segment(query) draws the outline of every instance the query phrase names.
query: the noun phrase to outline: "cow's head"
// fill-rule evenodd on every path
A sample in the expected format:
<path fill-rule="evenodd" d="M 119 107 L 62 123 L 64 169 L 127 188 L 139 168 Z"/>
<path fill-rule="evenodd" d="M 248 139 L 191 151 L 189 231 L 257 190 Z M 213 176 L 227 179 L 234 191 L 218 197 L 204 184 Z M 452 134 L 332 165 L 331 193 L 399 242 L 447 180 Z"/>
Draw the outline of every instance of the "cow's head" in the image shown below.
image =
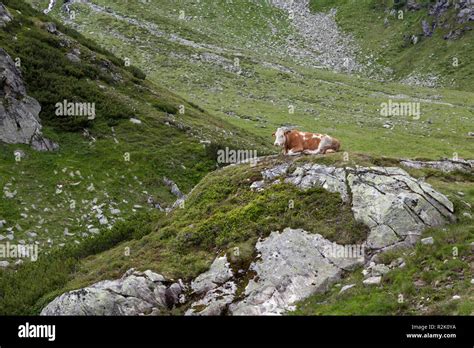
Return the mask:
<path fill-rule="evenodd" d="M 274 146 L 279 146 L 281 147 L 285 146 L 286 141 L 286 137 L 285 135 L 290 132 L 290 130 L 283 128 L 278 128 L 275 133 L 272 134 L 275 138 Z"/>

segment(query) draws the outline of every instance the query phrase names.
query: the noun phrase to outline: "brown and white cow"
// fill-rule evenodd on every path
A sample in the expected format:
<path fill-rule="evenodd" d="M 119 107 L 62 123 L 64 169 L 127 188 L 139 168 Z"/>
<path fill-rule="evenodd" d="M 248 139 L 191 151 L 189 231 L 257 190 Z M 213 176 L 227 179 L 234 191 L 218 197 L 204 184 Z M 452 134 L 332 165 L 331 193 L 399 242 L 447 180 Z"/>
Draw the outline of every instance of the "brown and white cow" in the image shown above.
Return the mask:
<path fill-rule="evenodd" d="M 272 134 L 275 138 L 274 146 L 279 146 L 283 148 L 283 154 L 289 155 L 308 154 L 323 154 L 337 152 L 340 148 L 340 141 L 328 135 L 306 132 L 302 132 L 295 129 L 290 130 L 283 128 L 278 128 L 276 132 Z"/>

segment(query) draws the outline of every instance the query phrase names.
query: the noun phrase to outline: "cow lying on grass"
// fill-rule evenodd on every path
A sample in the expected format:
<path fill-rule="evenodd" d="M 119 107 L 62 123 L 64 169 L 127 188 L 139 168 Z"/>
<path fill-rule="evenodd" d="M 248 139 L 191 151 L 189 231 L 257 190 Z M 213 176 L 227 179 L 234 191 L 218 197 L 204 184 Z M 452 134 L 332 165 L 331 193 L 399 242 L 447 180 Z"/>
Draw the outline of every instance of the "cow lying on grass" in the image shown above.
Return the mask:
<path fill-rule="evenodd" d="M 340 141 L 328 135 L 306 132 L 302 132 L 295 129 L 291 130 L 279 127 L 273 135 L 275 138 L 274 146 L 279 146 L 283 148 L 283 154 L 289 155 L 308 154 L 320 154 L 333 153 L 339 151 L 340 147 Z"/>

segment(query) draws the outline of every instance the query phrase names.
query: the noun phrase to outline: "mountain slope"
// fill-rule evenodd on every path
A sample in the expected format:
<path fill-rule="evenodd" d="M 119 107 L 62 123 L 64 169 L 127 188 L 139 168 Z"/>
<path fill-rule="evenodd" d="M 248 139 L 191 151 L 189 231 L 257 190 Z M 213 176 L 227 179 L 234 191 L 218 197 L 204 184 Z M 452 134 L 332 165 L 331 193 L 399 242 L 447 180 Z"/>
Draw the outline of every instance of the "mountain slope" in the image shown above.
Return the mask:
<path fill-rule="evenodd" d="M 40 116 L 45 135 L 61 145 L 58 152 L 38 153 L 24 145 L 1 145 L 0 184 L 8 194 L 0 200 L 1 218 L 7 220 L 0 234 L 48 248 L 38 260 L 0 270 L 0 314 L 38 314 L 48 302 L 64 292 L 122 276 L 129 268 L 148 269 L 188 281 L 207 270 L 216 256 L 240 254 L 231 260 L 233 270 L 247 269 L 254 260 L 257 240 L 289 227 L 306 230 L 338 243 L 359 243 L 366 239 L 367 227 L 356 221 L 351 206 L 337 195 L 319 187 L 303 191 L 280 181 L 260 192 L 258 185 L 265 165 L 277 165 L 288 159 L 274 156 L 255 166 L 239 165 L 216 170 L 216 150 L 225 147 L 255 150 L 261 155 L 271 152 L 271 134 L 277 126 L 286 125 L 337 136 L 343 143 L 342 153 L 325 157 L 292 158 L 296 165 L 299 161 L 341 167 L 400 167 L 399 157 L 430 159 L 472 157 L 474 145 L 468 132 L 474 128 L 473 94 L 471 90 L 413 87 L 395 82 L 385 83 L 368 78 L 371 59 L 360 59 L 357 46 L 364 51 L 366 42 L 354 40 L 334 24 L 342 19 L 325 7 L 323 13 L 310 14 L 307 1 L 302 1 L 305 11 L 298 26 L 291 21 L 291 10 L 280 2 L 222 1 L 177 2 L 165 0 L 145 2 L 112 2 L 106 0 L 50 2 L 58 33 L 48 31 L 52 19 L 16 0 L 3 1 L 14 18 L 1 32 L 0 43 L 13 58 L 19 57 L 28 92 L 43 106 Z M 472 173 L 445 173 L 432 169 L 408 170 L 410 174 L 444 194 L 453 202 L 457 223 L 424 231 L 423 237 L 434 236 L 434 245 L 415 245 L 415 249 L 401 250 L 385 255 L 384 265 L 403 257 L 407 267 L 391 271 L 376 288 L 365 287 L 357 270 L 329 289 L 329 293 L 312 295 L 296 308 L 299 314 L 472 314 L 472 218 L 474 198 Z M 63 99 L 97 103 L 96 119 L 57 118 L 55 104 Z M 389 115 L 381 113 L 384 103 L 419 103 L 421 114 Z M 319 20 L 331 29 L 324 42 L 311 43 L 320 29 L 308 25 L 308 32 L 302 30 L 306 19 Z M 329 51 L 317 52 L 332 38 L 345 46 L 340 56 L 334 44 Z M 176 187 L 164 177 L 175 181 L 188 200 L 176 201 Z M 47 9 L 49 0 L 28 0 L 39 10 Z M 340 285 L 356 283 L 353 293 L 339 294 Z M 24 151 L 21 161 L 15 161 L 14 150 Z M 183 314 L 184 307 L 171 309 L 170 314 Z M 398 306 L 399 293 L 407 300 Z M 454 294 L 464 300 L 455 302 Z"/>
<path fill-rule="evenodd" d="M 337 38 L 343 46 L 349 38 L 342 34 L 338 38 L 335 30 L 312 48 L 308 46 L 308 41 L 317 36 L 316 24 L 307 23 L 308 32 L 299 32 L 300 27 L 292 24 L 289 10 L 264 2 L 242 1 L 231 3 L 224 1 L 203 1 L 196 3 L 176 5 L 174 1 L 159 1 L 137 4 L 94 0 L 71 3 L 68 8 L 75 11 L 75 18 L 71 19 L 65 8 L 57 4 L 51 12 L 55 17 L 74 28 L 145 70 L 151 80 L 161 84 L 210 111 L 220 118 L 259 137 L 268 139 L 275 128 L 282 125 L 295 126 L 306 130 L 332 134 L 343 140 L 343 150 L 384 156 L 436 158 L 457 156 L 468 157 L 474 150 L 467 134 L 473 127 L 472 91 L 415 87 L 393 83 L 381 83 L 363 77 L 365 72 L 350 75 L 331 72 L 339 65 L 344 72 L 345 55 L 335 56 L 319 68 L 314 68 L 326 59 L 317 60 L 317 50 Z M 390 103 L 419 103 L 421 115 L 382 115 L 382 105 Z M 315 20 L 319 18 L 329 30 L 334 26 L 332 15 L 308 16 L 298 20 Z M 469 76 L 464 70 L 454 77 Z M 322 52 L 323 57 L 331 56 L 332 52 Z M 462 40 L 471 40 L 468 32 Z M 366 65 L 366 59 L 360 59 L 359 64 Z M 362 70 L 370 70 L 373 66 L 367 66 Z M 46 6 L 37 1 L 36 6 Z M 218 22 L 223 25 L 211 25 Z"/>
<path fill-rule="evenodd" d="M 171 183 L 175 182 L 183 193 L 187 193 L 207 173 L 216 168 L 216 149 L 226 147 L 246 149 L 250 143 L 256 144 L 251 148 L 263 153 L 269 148 L 263 141 L 214 117 L 204 110 L 163 88 L 144 79 L 144 74 L 73 30 L 69 29 L 20 1 L 2 1 L 10 19 L 0 31 L 0 44 L 12 61 L 17 64 L 28 95 L 36 99 L 41 107 L 39 117 L 44 135 L 60 146 L 56 151 L 38 152 L 24 144 L 0 144 L 0 241 L 13 244 L 38 245 L 41 255 L 56 254 L 66 255 L 69 261 L 76 258 L 69 248 L 89 248 L 92 253 L 120 242 L 146 233 L 146 227 L 141 231 L 135 230 L 150 221 L 151 216 L 160 217 L 177 200 Z M 60 277 L 62 270 L 68 274 L 71 263 L 50 261 L 36 264 L 2 257 L 0 294 L 3 300 L 20 295 L 15 289 L 23 287 L 22 282 L 35 283 L 25 292 L 34 299 Z M 94 104 L 95 111 L 94 118 L 87 115 L 58 115 L 58 104 L 66 102 Z M 20 314 L 32 304 L 23 298 L 2 307 L 2 311 L 17 309 Z M 56 274 L 46 277 L 42 266 L 56 270 Z M 31 276 L 31 269 L 38 270 L 38 274 Z M 2 93 L 2 104 L 7 103 Z"/>
<path fill-rule="evenodd" d="M 372 56 L 376 64 L 390 69 L 391 74 L 387 76 L 387 69 L 382 70 L 385 74 L 384 78 L 393 78 L 417 85 L 440 86 L 468 91 L 474 90 L 472 69 L 469 62 L 474 53 L 473 48 L 474 33 L 472 29 L 474 18 L 474 5 L 469 1 L 422 1 L 418 0 L 402 1 L 384 1 L 364 0 L 355 2 L 348 0 L 337 1 L 329 0 L 311 0 L 311 9 L 315 12 L 326 12 L 337 8 L 336 21 L 343 30 L 354 35 L 361 48 L 361 58 Z"/>

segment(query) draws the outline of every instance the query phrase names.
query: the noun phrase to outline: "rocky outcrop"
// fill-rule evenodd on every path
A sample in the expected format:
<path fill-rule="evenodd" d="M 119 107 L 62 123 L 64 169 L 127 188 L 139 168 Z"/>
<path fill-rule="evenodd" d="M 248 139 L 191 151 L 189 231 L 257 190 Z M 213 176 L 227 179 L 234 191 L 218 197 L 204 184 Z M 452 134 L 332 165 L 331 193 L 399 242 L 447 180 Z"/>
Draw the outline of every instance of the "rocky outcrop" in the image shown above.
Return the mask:
<path fill-rule="evenodd" d="M 3 4 L 4 3 L 0 3 L 0 27 L 5 27 L 8 23 L 12 21 L 13 17 L 11 15 Z"/>
<path fill-rule="evenodd" d="M 424 229 L 441 225 L 454 219 L 453 204 L 443 195 L 424 182 L 413 178 L 404 170 L 394 167 L 337 167 L 305 162 L 288 162 L 268 166 L 261 171 L 262 180 L 258 180 L 260 191 L 277 182 L 285 182 L 296 186 L 303 190 L 313 187 L 323 187 L 332 192 L 340 194 L 342 200 L 351 206 L 355 219 L 367 225 L 370 231 L 366 241 L 358 245 L 339 245 L 326 239 L 315 231 L 287 228 L 280 232 L 276 231 L 257 241 L 250 264 L 237 270 L 233 268 L 226 255 L 219 255 L 211 265 L 209 270 L 201 274 L 187 285 L 167 281 L 161 276 L 149 271 L 142 273 L 131 270 L 119 280 L 100 282 L 87 288 L 69 292 L 58 297 L 41 312 L 45 315 L 136 315 L 160 314 L 175 306 L 182 306 L 186 315 L 280 315 L 295 308 L 296 303 L 315 293 L 327 291 L 329 287 L 358 266 L 364 265 L 364 276 L 363 285 L 373 287 L 381 284 L 386 273 L 392 269 L 405 266 L 402 258 L 387 265 L 375 263 L 381 252 L 400 246 L 408 247 L 415 243 Z"/>
<path fill-rule="evenodd" d="M 184 196 L 184 195 L 180 190 L 174 181 L 171 180 L 165 177 L 163 179 L 163 183 L 169 188 L 172 194 L 179 198 L 183 198 Z"/>
<path fill-rule="evenodd" d="M 39 115 L 41 108 L 40 104 L 33 98 L 29 97 L 26 93 L 26 89 L 20 72 L 12 59 L 4 50 L 0 48 L 0 72 L 1 76 L 0 97 L 0 141 L 10 144 L 29 144 L 35 149 L 39 151 L 46 151 L 58 149 L 58 145 L 47 139 L 42 136 Z"/>
<path fill-rule="evenodd" d="M 424 229 L 441 225 L 455 219 L 453 204 L 442 194 L 434 190 L 429 184 L 413 178 L 404 170 L 394 167 L 372 167 L 342 168 L 310 163 L 299 165 L 288 174 L 289 164 L 282 164 L 262 171 L 263 181 L 258 181 L 258 189 L 263 190 L 276 179 L 295 185 L 303 190 L 313 187 L 322 187 L 331 192 L 339 193 L 343 201 L 351 205 L 355 218 L 369 227 L 370 231 L 367 242 L 367 247 L 377 252 L 387 248 L 402 245 L 411 245 L 415 243 Z"/>
<path fill-rule="evenodd" d="M 442 0 L 438 0 L 430 5 L 428 9 L 429 18 L 422 20 L 422 29 L 425 36 L 430 38 L 436 28 L 451 29 L 449 33 L 443 37 L 448 40 L 454 40 L 462 36 L 465 31 L 471 30 L 470 26 L 465 26 L 459 27 L 459 24 L 462 24 L 474 21 L 474 5 L 471 0 L 460 0 L 456 1 Z M 420 10 L 423 6 L 414 0 L 410 0 L 407 4 L 407 10 L 416 11 Z M 453 23 L 449 23 L 444 16 L 449 10 L 453 10 L 456 16 Z"/>
<path fill-rule="evenodd" d="M 229 312 L 234 315 L 270 315 L 281 314 L 294 308 L 295 303 L 317 292 L 323 292 L 327 290 L 329 285 L 340 279 L 344 270 L 350 270 L 364 262 L 364 257 L 340 257 L 336 250 L 343 247 L 324 239 L 320 234 L 312 234 L 300 229 L 287 228 L 282 233 L 272 232 L 270 236 L 258 242 L 255 247 L 260 256 L 251 265 L 249 271 L 256 273 L 246 286 L 243 299 L 229 306 Z"/>
<path fill-rule="evenodd" d="M 456 159 L 458 160 L 447 159 L 436 161 L 422 161 L 410 160 L 401 160 L 400 163 L 405 167 L 418 169 L 427 168 L 435 169 L 447 173 L 455 171 L 469 172 L 473 173 L 474 164 L 474 160 L 470 160 Z"/>
<path fill-rule="evenodd" d="M 170 284 L 164 277 L 151 271 L 139 272 L 131 269 L 120 279 L 111 281 L 107 280 L 97 283 L 89 287 L 68 292 L 56 298 L 42 310 L 41 315 L 79 315 L 92 316 L 103 315 L 107 316 L 118 315 L 139 315 L 152 314 L 157 315 L 170 309 L 183 300 L 184 285 L 177 283 Z"/>
<path fill-rule="evenodd" d="M 340 194 L 343 201 L 348 202 L 350 198 L 347 188 L 346 179 L 346 173 L 344 168 L 338 168 L 315 164 L 306 164 L 296 169 L 285 180 L 285 182 L 294 184 L 300 188 L 305 189 L 316 186 L 322 187 L 330 192 L 336 192 Z"/>
<path fill-rule="evenodd" d="M 347 169 L 347 179 L 352 195 L 352 208 L 356 220 L 362 222 L 370 228 L 366 246 L 372 249 L 384 249 L 397 245 L 411 245 L 416 242 L 424 229 L 441 225 L 455 219 L 453 204 L 443 195 L 433 190 L 431 186 L 423 182 L 410 177 L 406 172 L 399 168 L 372 167 L 366 168 Z"/>

